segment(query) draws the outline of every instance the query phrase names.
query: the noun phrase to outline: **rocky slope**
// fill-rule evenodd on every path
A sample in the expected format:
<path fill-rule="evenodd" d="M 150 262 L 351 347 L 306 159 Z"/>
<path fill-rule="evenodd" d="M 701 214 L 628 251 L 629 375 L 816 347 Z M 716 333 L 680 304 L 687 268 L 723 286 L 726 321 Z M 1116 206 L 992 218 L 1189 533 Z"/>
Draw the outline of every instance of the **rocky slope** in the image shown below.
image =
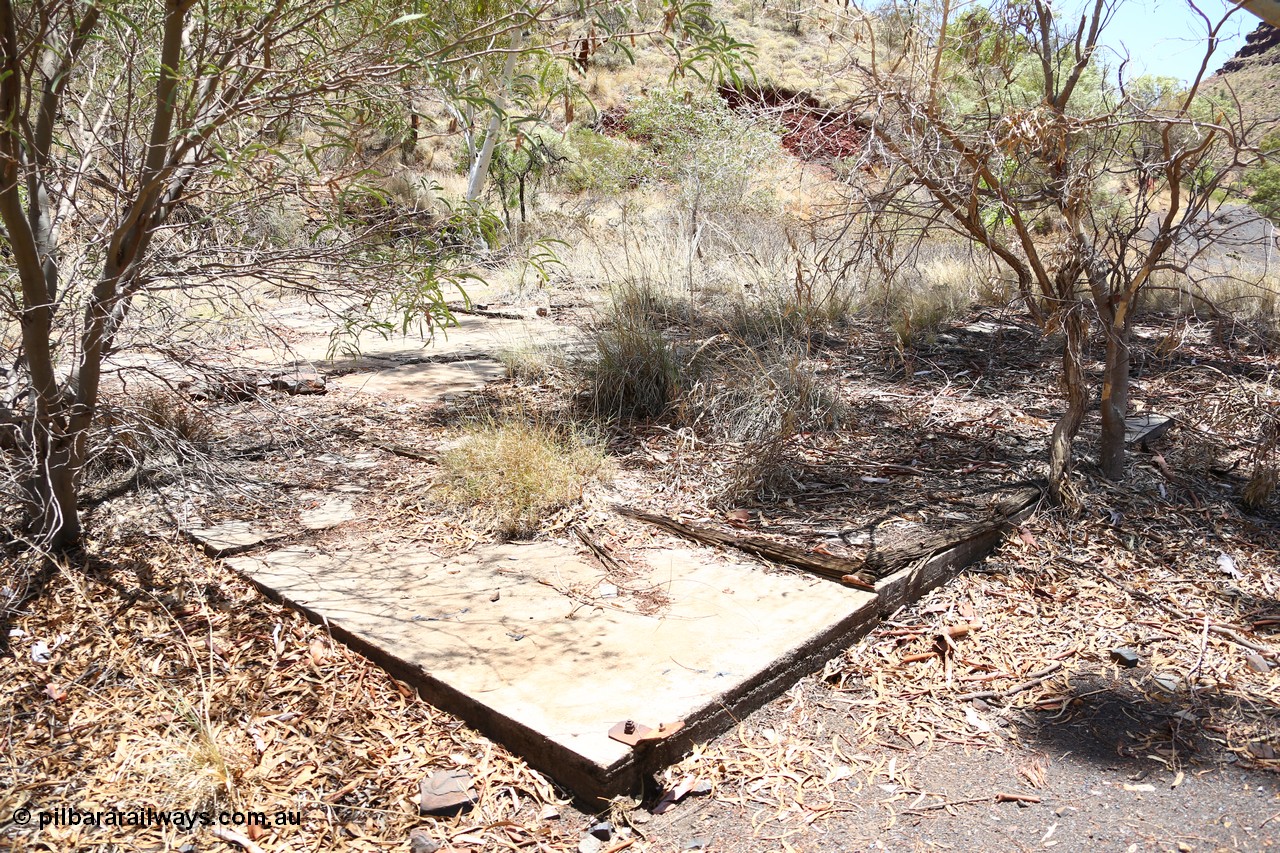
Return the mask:
<path fill-rule="evenodd" d="M 1280 29 L 1261 22 L 1248 36 L 1245 45 L 1206 82 L 1209 90 L 1225 94 L 1231 92 L 1239 102 L 1242 114 L 1249 120 L 1258 122 L 1266 133 L 1280 128 Z"/>

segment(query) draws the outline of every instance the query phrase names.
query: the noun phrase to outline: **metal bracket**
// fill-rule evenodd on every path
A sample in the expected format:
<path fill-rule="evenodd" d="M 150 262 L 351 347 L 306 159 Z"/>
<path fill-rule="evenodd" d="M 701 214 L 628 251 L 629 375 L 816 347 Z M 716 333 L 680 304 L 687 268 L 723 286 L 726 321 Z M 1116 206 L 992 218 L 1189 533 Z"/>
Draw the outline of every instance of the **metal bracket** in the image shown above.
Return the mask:
<path fill-rule="evenodd" d="M 677 721 L 669 723 L 661 723 L 654 729 L 631 720 L 627 720 L 614 725 L 608 732 L 610 738 L 635 748 L 645 743 L 663 740 L 673 735 L 682 729 L 685 725 L 683 721 Z"/>

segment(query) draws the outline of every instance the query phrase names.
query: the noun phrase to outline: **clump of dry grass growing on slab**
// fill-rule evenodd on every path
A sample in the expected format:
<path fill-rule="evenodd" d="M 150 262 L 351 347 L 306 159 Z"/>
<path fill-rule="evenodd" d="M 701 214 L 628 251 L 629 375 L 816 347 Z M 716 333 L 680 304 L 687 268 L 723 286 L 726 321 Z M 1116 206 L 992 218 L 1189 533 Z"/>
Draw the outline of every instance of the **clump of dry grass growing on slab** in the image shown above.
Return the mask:
<path fill-rule="evenodd" d="M 440 493 L 448 503 L 468 507 L 485 522 L 492 524 L 501 538 L 511 538 L 533 534 L 547 516 L 581 498 L 584 488 L 605 471 L 605 457 L 581 434 L 518 421 L 504 423 L 488 423 L 472 428 L 457 446 L 442 455 L 441 461 L 445 474 Z"/>

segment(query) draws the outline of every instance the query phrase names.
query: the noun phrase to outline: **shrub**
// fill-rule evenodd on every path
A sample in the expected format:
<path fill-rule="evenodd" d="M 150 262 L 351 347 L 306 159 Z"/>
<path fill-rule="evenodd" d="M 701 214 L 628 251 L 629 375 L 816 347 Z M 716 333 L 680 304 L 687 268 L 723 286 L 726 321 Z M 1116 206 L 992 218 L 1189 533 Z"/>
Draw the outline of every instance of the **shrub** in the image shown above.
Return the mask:
<path fill-rule="evenodd" d="M 579 433 L 559 432 L 545 426 L 512 421 L 504 423 L 491 423 L 472 429 L 455 448 L 442 455 L 441 462 L 445 477 L 440 489 L 446 502 L 471 508 L 504 539 L 532 535 L 550 514 L 580 499 L 584 488 L 601 473 L 605 463 L 603 454 Z"/>
<path fill-rule="evenodd" d="M 1274 221 L 1280 221 L 1280 135 L 1273 134 L 1264 139 L 1260 147 L 1264 153 L 1263 161 L 1245 173 L 1244 180 L 1251 192 L 1249 202 L 1258 212 Z"/>
<path fill-rule="evenodd" d="M 183 397 L 158 387 L 150 387 L 135 393 L 131 399 L 104 396 L 95 425 L 94 446 L 100 448 L 92 461 L 92 469 L 106 471 L 140 465 L 144 460 L 162 457 L 182 463 L 206 454 L 214 435 L 213 425 L 204 413 Z"/>
<path fill-rule="evenodd" d="M 776 206 L 770 187 L 759 179 L 763 165 L 780 151 L 777 137 L 759 125 L 734 113 L 717 94 L 705 91 L 660 89 L 649 93 L 632 107 L 625 120 L 628 135 L 648 146 L 654 153 L 654 173 L 656 177 L 679 185 L 684 206 L 695 212 L 716 211 L 764 210 Z"/>
<path fill-rule="evenodd" d="M 575 193 L 591 191 L 609 195 L 615 195 L 640 184 L 650 176 L 652 167 L 651 155 L 635 143 L 606 136 L 588 128 L 576 126 L 571 129 L 565 144 L 565 154 L 571 162 L 564 168 L 561 181 L 565 189 Z"/>
<path fill-rule="evenodd" d="M 682 368 L 675 351 L 662 332 L 639 315 L 619 311 L 591 331 L 592 353 L 582 366 L 587 389 L 587 401 L 592 414 L 601 420 L 632 421 L 657 419 L 665 415 L 679 395 L 682 383 Z"/>

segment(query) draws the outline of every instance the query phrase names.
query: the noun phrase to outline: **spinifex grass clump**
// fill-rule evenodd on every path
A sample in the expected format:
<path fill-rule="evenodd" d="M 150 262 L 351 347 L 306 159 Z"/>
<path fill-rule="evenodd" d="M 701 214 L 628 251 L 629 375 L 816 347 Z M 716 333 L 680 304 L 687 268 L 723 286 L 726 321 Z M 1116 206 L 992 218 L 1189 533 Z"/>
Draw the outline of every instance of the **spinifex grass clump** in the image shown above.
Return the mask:
<path fill-rule="evenodd" d="M 580 499 L 584 488 L 601 474 L 605 463 L 603 454 L 580 434 L 517 421 L 490 423 L 471 429 L 459 445 L 440 458 L 446 476 L 441 490 L 446 502 L 472 508 L 480 519 L 491 524 L 501 538 L 507 539 L 534 534 L 542 521 L 552 513 Z"/>
<path fill-rule="evenodd" d="M 632 421 L 660 419 L 680 395 L 684 381 L 682 360 L 663 332 L 680 319 L 679 312 L 688 308 L 685 301 L 641 287 L 622 288 L 605 316 L 590 333 L 591 354 L 581 365 L 589 407 L 596 418 L 603 420 Z"/>

